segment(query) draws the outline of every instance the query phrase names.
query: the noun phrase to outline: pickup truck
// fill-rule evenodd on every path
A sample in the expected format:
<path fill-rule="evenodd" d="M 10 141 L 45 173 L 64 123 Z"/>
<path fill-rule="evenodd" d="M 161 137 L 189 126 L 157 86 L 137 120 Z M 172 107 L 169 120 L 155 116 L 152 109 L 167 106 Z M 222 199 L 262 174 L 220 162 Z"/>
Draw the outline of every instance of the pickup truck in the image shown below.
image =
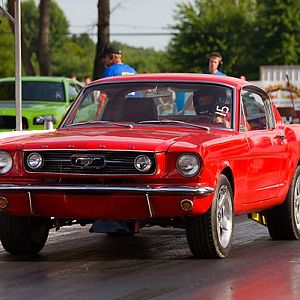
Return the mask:
<path fill-rule="evenodd" d="M 90 225 L 90 232 L 106 234 L 110 236 L 135 235 L 146 226 L 181 227 L 185 232 L 191 253 L 197 258 L 224 258 L 229 255 L 233 240 L 235 215 L 245 215 L 267 226 L 271 238 L 277 240 L 300 240 L 300 125 L 283 123 L 278 111 L 265 91 L 249 82 L 226 76 L 187 74 L 141 74 L 100 79 L 83 88 L 65 115 L 59 127 L 53 131 L 7 137 L 1 140 L 0 151 L 0 239 L 5 250 L 12 254 L 30 254 L 40 252 L 45 245 L 49 230 L 75 224 Z"/>

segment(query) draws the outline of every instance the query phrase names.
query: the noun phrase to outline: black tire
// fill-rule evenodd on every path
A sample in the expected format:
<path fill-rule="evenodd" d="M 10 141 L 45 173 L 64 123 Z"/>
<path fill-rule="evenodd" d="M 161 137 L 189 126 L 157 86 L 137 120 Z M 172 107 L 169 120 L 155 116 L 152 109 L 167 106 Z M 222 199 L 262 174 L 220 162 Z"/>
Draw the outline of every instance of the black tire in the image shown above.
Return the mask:
<path fill-rule="evenodd" d="M 216 188 L 214 198 L 211 207 L 207 213 L 194 217 L 190 217 L 186 219 L 186 235 L 190 250 L 196 258 L 224 258 L 228 256 L 232 245 L 233 225 L 234 221 L 233 202 L 233 195 L 231 186 L 226 176 L 221 174 Z"/>
<path fill-rule="evenodd" d="M 28 217 L 11 215 L 1 212 L 0 213 L 0 239 L 4 249 L 11 254 L 35 254 L 42 250 L 47 240 L 49 231 L 49 223 L 48 219 L 39 217 Z"/>
<path fill-rule="evenodd" d="M 269 210 L 266 214 L 267 218 L 267 225 L 269 233 L 272 239 L 277 240 L 300 240 L 300 165 L 296 169 L 294 176 L 287 195 L 285 201 L 281 205 Z"/>

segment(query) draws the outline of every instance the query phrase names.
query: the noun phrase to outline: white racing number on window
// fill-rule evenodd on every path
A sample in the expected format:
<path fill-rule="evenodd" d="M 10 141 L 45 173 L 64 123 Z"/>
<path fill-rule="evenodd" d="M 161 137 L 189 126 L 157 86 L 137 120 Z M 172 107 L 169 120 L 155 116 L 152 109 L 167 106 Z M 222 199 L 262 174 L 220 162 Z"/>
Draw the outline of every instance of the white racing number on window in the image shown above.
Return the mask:
<path fill-rule="evenodd" d="M 219 105 L 217 105 L 215 113 L 221 116 L 226 117 L 228 115 L 229 111 L 230 110 L 228 106 L 225 106 L 219 107 Z"/>

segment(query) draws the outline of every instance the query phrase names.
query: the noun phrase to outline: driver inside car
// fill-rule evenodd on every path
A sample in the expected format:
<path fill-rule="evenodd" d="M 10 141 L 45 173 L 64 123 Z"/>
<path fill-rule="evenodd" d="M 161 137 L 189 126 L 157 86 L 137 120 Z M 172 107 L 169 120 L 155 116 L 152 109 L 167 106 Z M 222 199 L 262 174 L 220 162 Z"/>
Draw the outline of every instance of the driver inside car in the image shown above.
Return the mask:
<path fill-rule="evenodd" d="M 212 89 L 204 89 L 194 92 L 193 97 L 193 105 L 197 116 L 205 122 L 210 123 L 221 124 L 223 127 L 230 128 L 231 124 L 230 123 L 230 114 L 229 107 L 225 105 L 226 99 L 226 92 L 224 89 L 224 96 L 222 91 L 211 88 Z"/>

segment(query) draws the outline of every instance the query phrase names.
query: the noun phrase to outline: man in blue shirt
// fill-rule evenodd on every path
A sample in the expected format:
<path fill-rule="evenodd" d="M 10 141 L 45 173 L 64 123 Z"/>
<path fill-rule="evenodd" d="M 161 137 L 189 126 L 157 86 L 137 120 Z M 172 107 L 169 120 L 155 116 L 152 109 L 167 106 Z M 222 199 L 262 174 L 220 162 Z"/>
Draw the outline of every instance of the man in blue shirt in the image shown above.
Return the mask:
<path fill-rule="evenodd" d="M 208 70 L 203 73 L 205 74 L 209 74 L 222 76 L 226 76 L 226 74 L 218 70 L 221 66 L 223 62 L 222 61 L 222 57 L 219 52 L 214 52 L 210 54 L 208 64 Z"/>
<path fill-rule="evenodd" d="M 135 69 L 128 65 L 123 63 L 121 57 L 121 50 L 117 47 L 111 44 L 106 48 L 104 50 L 102 54 L 102 61 L 104 65 L 106 68 L 103 74 L 103 78 L 107 77 L 116 76 L 132 75 L 137 73 Z"/>

